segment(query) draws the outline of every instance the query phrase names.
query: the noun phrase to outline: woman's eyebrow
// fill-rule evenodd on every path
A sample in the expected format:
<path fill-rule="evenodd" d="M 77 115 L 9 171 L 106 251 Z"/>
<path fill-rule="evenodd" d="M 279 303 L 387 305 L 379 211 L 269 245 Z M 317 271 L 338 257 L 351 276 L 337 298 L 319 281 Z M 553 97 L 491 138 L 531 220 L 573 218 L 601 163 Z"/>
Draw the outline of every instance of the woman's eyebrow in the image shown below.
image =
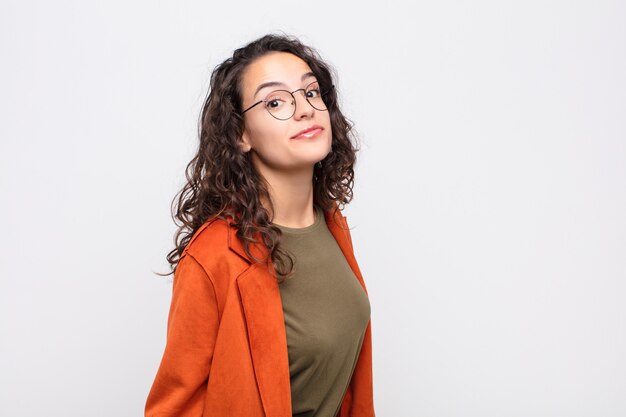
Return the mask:
<path fill-rule="evenodd" d="M 285 84 L 281 82 L 274 81 L 271 81 L 260 84 L 255 91 L 253 98 L 257 95 L 260 90 L 266 87 L 272 87 L 277 86 L 286 87 L 286 84 Z M 311 77 L 315 77 L 315 74 L 312 72 L 307 72 L 301 76 L 301 81 L 303 81 L 308 78 Z"/>

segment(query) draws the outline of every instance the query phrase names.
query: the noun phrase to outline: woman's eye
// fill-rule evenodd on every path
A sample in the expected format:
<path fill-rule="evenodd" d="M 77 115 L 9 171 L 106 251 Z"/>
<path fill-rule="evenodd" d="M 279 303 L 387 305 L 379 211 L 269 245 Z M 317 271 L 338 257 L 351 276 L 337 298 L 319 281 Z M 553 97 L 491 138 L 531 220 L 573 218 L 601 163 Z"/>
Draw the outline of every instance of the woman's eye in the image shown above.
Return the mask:
<path fill-rule="evenodd" d="M 266 101 L 265 105 L 267 108 L 271 108 L 274 109 L 280 106 L 282 102 L 282 100 L 278 99 L 271 99 L 267 101 Z"/>
<path fill-rule="evenodd" d="M 312 89 L 307 92 L 307 93 L 309 96 L 310 97 L 316 97 L 320 95 L 320 93 L 319 89 Z"/>

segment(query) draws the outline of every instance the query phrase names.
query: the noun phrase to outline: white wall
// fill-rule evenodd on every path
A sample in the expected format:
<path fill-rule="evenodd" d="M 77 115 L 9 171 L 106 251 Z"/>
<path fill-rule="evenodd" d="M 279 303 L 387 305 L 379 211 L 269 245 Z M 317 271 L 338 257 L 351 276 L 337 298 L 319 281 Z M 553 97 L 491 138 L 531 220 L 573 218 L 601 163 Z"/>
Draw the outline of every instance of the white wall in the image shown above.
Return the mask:
<path fill-rule="evenodd" d="M 626 80 L 626 5 L 619 1 L 429 2 L 368 6 L 355 2 L 111 2 L 2 0 L 0 20 L 0 416 L 140 416 L 164 347 L 171 282 L 152 273 L 165 270 L 175 228 L 170 218 L 170 201 L 183 183 L 183 170 L 195 148 L 196 123 L 211 70 L 236 48 L 268 32 L 285 31 L 314 46 L 337 69 L 344 110 L 362 137 L 354 200 L 346 212 L 372 304 L 375 403 L 378 416 L 476 417 L 501 416 L 626 416 Z"/>

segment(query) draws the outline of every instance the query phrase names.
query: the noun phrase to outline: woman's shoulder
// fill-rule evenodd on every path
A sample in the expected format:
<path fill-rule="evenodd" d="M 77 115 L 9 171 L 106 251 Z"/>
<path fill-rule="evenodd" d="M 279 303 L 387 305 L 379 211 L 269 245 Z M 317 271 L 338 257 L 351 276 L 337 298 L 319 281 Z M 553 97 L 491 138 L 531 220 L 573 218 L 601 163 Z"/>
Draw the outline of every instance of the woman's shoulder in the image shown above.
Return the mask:
<path fill-rule="evenodd" d="M 194 233 L 184 250 L 184 253 L 198 254 L 209 247 L 213 250 L 228 249 L 228 232 L 229 226 L 225 220 L 217 218 L 211 218 L 201 225 Z"/>
<path fill-rule="evenodd" d="M 218 278 L 226 275 L 230 276 L 238 274 L 237 272 L 248 266 L 248 263 L 239 256 L 232 248 L 236 232 L 226 219 L 213 218 L 206 221 L 193 235 L 191 239 L 185 248 L 181 256 L 190 255 L 197 261 L 212 278 Z"/>

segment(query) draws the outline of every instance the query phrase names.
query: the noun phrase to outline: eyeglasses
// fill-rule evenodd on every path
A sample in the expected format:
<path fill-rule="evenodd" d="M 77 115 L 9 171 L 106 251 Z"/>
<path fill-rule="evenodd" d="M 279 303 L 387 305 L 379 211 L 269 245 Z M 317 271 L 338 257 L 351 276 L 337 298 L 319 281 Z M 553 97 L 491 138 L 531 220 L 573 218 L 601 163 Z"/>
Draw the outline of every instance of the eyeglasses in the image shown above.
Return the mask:
<path fill-rule="evenodd" d="M 288 120 L 295 114 L 296 106 L 295 96 L 293 94 L 299 91 L 304 91 L 304 95 L 309 104 L 315 109 L 321 111 L 326 111 L 327 107 L 322 98 L 335 86 L 333 84 L 330 89 L 324 92 L 320 91 L 320 87 L 318 82 L 314 81 L 305 88 L 298 89 L 292 92 L 285 90 L 276 90 L 272 92 L 263 100 L 261 100 L 244 110 L 241 114 L 243 114 L 257 105 L 263 103 L 266 110 L 275 118 L 279 120 Z"/>

